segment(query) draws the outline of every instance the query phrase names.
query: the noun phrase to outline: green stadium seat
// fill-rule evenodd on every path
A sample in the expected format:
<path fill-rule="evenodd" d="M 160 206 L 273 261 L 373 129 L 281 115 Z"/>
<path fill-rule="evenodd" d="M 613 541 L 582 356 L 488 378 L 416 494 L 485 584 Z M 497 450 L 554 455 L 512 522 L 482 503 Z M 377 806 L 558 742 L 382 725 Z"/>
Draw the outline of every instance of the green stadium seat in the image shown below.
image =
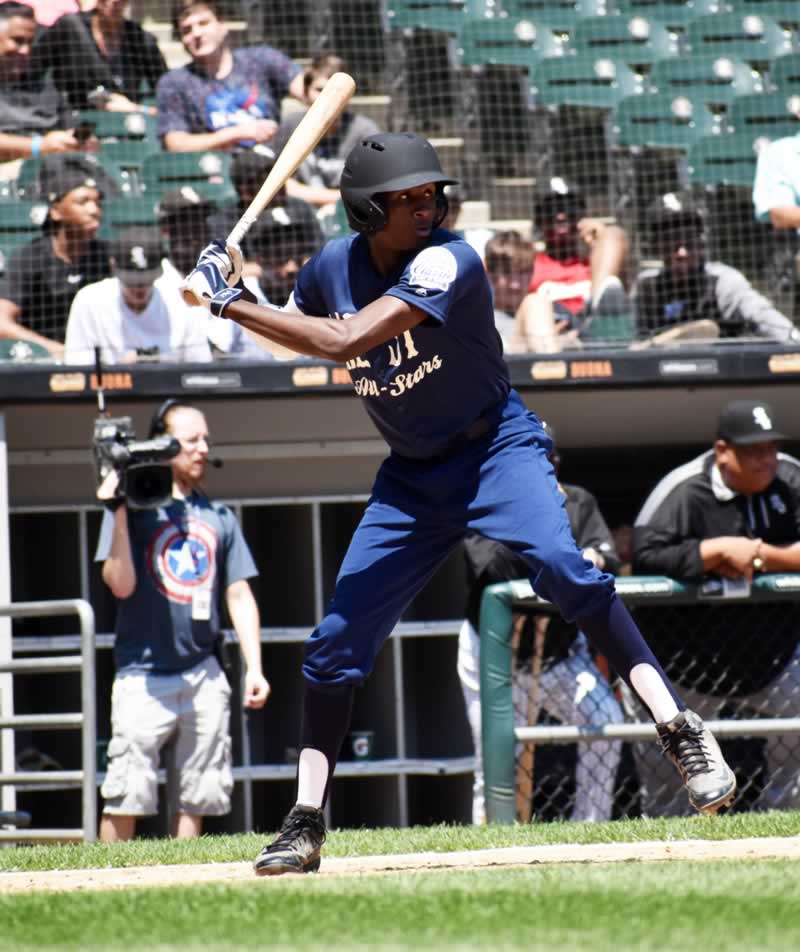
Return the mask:
<path fill-rule="evenodd" d="M 734 132 L 726 134 L 706 136 L 694 143 L 689 150 L 687 158 L 687 169 L 690 182 L 694 185 L 706 187 L 729 186 L 751 190 L 754 178 L 758 151 L 765 141 L 766 137 L 756 138 L 749 132 Z"/>
<path fill-rule="evenodd" d="M 458 34 L 457 42 L 460 65 L 470 67 L 497 66 L 516 66 L 528 71 L 543 57 L 561 55 L 564 46 L 549 29 L 529 20 L 513 20 L 509 18 L 496 19 L 468 19 Z"/>
<path fill-rule="evenodd" d="M 603 110 L 611 110 L 625 97 L 642 91 L 642 80 L 627 64 L 612 57 L 576 53 L 570 56 L 544 59 L 534 67 L 532 78 L 532 89 L 537 105 L 554 108 L 564 106 L 571 106 Z"/>
<path fill-rule="evenodd" d="M 791 95 L 786 92 L 777 92 L 748 95 L 734 99 L 728 110 L 727 118 L 730 129 L 736 132 L 746 132 L 755 137 L 765 137 L 773 138 L 793 135 L 800 132 L 800 88 L 797 93 Z"/>
<path fill-rule="evenodd" d="M 791 93 L 796 93 L 800 88 L 800 52 L 793 52 L 780 57 L 772 62 L 769 72 L 770 84 L 779 90 L 785 90 Z"/>
<path fill-rule="evenodd" d="M 741 14 L 757 15 L 774 19 L 782 28 L 790 30 L 800 30 L 800 5 L 794 0 L 726 0 L 727 4 L 731 10 Z"/>
<path fill-rule="evenodd" d="M 678 39 L 663 24 L 642 16 L 629 17 L 620 15 L 584 18 L 577 23 L 570 42 L 577 53 L 595 56 L 609 56 L 635 69 L 647 67 L 659 60 L 678 55 Z"/>
<path fill-rule="evenodd" d="M 145 193 L 156 198 L 165 192 L 188 185 L 217 202 L 221 202 L 237 198 L 229 177 L 230 154 L 225 152 L 209 151 L 207 152 L 168 152 L 152 153 L 143 159 L 141 175 Z"/>
<path fill-rule="evenodd" d="M 547 27 L 526 19 L 514 20 L 510 18 L 488 19 L 469 19 L 462 28 L 456 40 L 459 64 L 461 68 L 460 82 L 467 93 L 462 99 L 463 110 L 462 123 L 468 164 L 473 168 L 472 177 L 480 180 L 491 174 L 508 177 L 525 177 L 535 173 L 530 88 L 532 70 L 543 57 L 561 55 L 564 41 Z"/>
<path fill-rule="evenodd" d="M 597 315 L 591 318 L 581 332 L 581 340 L 584 346 L 599 347 L 606 345 L 616 347 L 625 346 L 635 340 L 637 331 L 635 315 L 629 313 L 617 315 Z"/>
<path fill-rule="evenodd" d="M 716 12 L 725 8 L 726 2 L 720 0 L 675 0 L 616 0 L 616 10 L 623 16 L 642 16 L 655 20 L 664 25 L 669 29 L 676 32 L 684 32 L 690 20 L 702 15 Z"/>
<path fill-rule="evenodd" d="M 388 33 L 386 71 L 391 92 L 388 127 L 394 129 L 408 129 L 428 135 L 458 135 L 458 111 L 460 98 L 454 66 L 454 38 L 469 17 L 478 18 L 487 17 L 489 0 L 387 0 L 384 19 Z"/>
<path fill-rule="evenodd" d="M 96 171 L 97 182 L 106 198 L 129 194 L 134 191 L 134 185 L 126 171 L 101 153 L 95 154 L 84 154 L 83 158 L 88 167 L 94 167 Z M 38 199 L 38 181 L 41 159 L 28 158 L 24 160 L 17 175 L 16 184 L 18 194 L 23 198 L 30 199 Z"/>
<path fill-rule="evenodd" d="M 15 338 L 0 339 L 0 361 L 4 362 L 25 363 L 33 361 L 43 361 L 52 362 L 53 360 L 48 350 L 42 344 L 26 340 Z"/>
<path fill-rule="evenodd" d="M 139 195 L 143 189 L 143 181 L 142 168 L 145 160 L 149 155 L 160 152 L 159 146 L 148 140 L 131 140 L 105 141 L 101 144 L 100 154 L 103 160 L 111 162 L 122 170 L 128 178 L 130 185 L 130 194 Z"/>
<path fill-rule="evenodd" d="M 714 54 L 738 58 L 763 71 L 772 60 L 793 50 L 792 35 L 783 29 L 774 19 L 756 14 L 739 12 L 727 12 L 698 17 L 689 23 L 686 35 L 687 46 L 693 55 Z"/>
<path fill-rule="evenodd" d="M 112 112 L 101 110 L 83 110 L 78 113 L 76 122 L 89 122 L 95 126 L 95 136 L 102 142 L 109 140 L 119 141 L 136 140 L 148 140 L 154 144 L 158 144 L 157 131 L 157 120 L 155 116 L 139 112 Z"/>
<path fill-rule="evenodd" d="M 158 222 L 156 207 L 156 199 L 148 195 L 128 197 L 106 200 L 103 204 L 103 222 L 101 230 L 101 237 L 108 239 L 113 237 L 116 233 L 126 228 L 138 226 L 157 226 Z"/>
<path fill-rule="evenodd" d="M 586 17 L 606 15 L 610 7 L 610 0 L 504 0 L 503 9 L 510 19 L 517 20 L 527 19 L 547 26 L 555 33 L 568 35 L 572 33 L 578 21 Z"/>
<path fill-rule="evenodd" d="M 686 151 L 698 139 L 705 135 L 714 134 L 718 129 L 718 120 L 702 99 L 694 100 L 690 96 L 659 93 L 648 93 L 624 98 L 616 107 L 612 115 L 612 133 L 615 144 L 620 147 L 630 149 L 650 148 Z"/>
<path fill-rule="evenodd" d="M 668 59 L 654 63 L 648 78 L 651 89 L 662 93 L 690 95 L 694 99 L 700 99 L 713 108 L 723 110 L 738 96 L 763 91 L 763 82 L 744 60 L 725 55 L 703 54 Z"/>
<path fill-rule="evenodd" d="M 487 0 L 388 0 L 386 7 L 386 18 L 389 29 L 410 32 L 422 30 L 457 34 L 468 16 L 485 16 L 487 12 Z"/>
<path fill-rule="evenodd" d="M 645 210 L 658 196 L 681 188 L 682 162 L 689 147 L 702 136 L 719 131 L 719 119 L 705 103 L 685 95 L 646 93 L 625 98 L 617 106 L 611 115 L 611 163 L 614 174 L 612 180 L 613 201 L 619 218 L 634 236 L 636 243 L 643 232 Z"/>
<path fill-rule="evenodd" d="M 42 225 L 47 215 L 48 207 L 45 202 L 15 198 L 0 201 L 0 244 L 7 252 L 40 236 L 42 232 Z"/>

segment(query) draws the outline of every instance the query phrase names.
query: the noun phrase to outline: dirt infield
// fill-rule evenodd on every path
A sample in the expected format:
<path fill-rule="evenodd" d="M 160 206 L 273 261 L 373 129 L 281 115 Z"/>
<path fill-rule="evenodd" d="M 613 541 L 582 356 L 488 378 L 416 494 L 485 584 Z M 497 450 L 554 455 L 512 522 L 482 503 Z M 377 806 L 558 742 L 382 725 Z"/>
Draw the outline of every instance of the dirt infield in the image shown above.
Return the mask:
<path fill-rule="evenodd" d="M 465 870 L 573 863 L 660 862 L 672 860 L 704 861 L 754 859 L 800 859 L 800 837 L 785 838 L 770 837 L 715 841 L 701 840 L 575 845 L 554 845 L 440 853 L 425 853 L 346 858 L 324 858 L 320 875 L 326 877 L 347 875 L 354 876 L 428 871 Z M 266 883 L 273 881 L 268 876 L 257 881 L 249 862 L 215 864 L 0 873 L 0 893 L 15 893 L 36 891 L 82 891 L 121 889 L 135 887 L 183 886 L 210 883 L 237 884 L 255 881 Z"/>

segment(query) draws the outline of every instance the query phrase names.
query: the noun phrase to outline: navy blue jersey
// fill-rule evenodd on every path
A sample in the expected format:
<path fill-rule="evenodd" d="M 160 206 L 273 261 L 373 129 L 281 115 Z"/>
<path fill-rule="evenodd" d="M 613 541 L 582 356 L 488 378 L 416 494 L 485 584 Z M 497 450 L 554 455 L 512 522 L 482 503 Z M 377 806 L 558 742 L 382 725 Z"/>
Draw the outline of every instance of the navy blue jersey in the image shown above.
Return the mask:
<path fill-rule="evenodd" d="M 377 346 L 347 363 L 353 383 L 375 425 L 393 451 L 411 458 L 427 458 L 443 452 L 479 415 L 508 396 L 510 385 L 499 336 L 495 330 L 492 293 L 482 262 L 472 247 L 453 233 L 436 229 L 425 248 L 410 255 L 395 273 L 383 277 L 373 265 L 366 237 L 353 235 L 330 242 L 300 271 L 294 293 L 294 301 L 305 315 L 345 319 L 384 295 L 397 297 L 426 312 L 428 319 L 396 339 Z"/>

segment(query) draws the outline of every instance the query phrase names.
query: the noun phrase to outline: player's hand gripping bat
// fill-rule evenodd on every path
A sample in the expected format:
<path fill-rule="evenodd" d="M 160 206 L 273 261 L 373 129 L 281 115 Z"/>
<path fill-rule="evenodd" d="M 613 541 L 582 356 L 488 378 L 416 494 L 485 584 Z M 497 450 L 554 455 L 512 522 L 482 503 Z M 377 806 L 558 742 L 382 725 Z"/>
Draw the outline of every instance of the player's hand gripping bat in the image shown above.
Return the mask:
<path fill-rule="evenodd" d="M 227 280 L 230 285 L 235 285 L 241 274 L 242 266 L 241 241 L 261 213 L 316 146 L 331 126 L 340 115 L 355 92 L 355 82 L 348 73 L 338 72 L 330 77 L 318 97 L 308 110 L 284 146 L 259 190 L 226 239 L 226 249 L 235 269 Z M 203 301 L 192 287 L 186 286 L 180 290 L 184 299 L 188 305 L 202 305 Z"/>

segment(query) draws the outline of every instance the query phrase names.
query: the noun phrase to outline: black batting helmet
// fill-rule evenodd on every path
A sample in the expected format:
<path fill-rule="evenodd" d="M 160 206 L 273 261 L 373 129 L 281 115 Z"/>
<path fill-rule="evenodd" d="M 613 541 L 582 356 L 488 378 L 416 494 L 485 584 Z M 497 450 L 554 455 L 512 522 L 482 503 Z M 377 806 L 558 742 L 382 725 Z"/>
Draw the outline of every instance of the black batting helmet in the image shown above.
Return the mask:
<path fill-rule="evenodd" d="M 369 234 L 378 231 L 386 225 L 386 212 L 376 197 L 383 193 L 433 183 L 437 184 L 437 203 L 441 211 L 434 225 L 440 224 L 447 212 L 447 201 L 443 193 L 444 185 L 458 183 L 444 173 L 435 150 L 425 138 L 409 133 L 379 133 L 360 140 L 347 156 L 340 181 L 341 196 L 350 226 L 353 230 Z"/>

